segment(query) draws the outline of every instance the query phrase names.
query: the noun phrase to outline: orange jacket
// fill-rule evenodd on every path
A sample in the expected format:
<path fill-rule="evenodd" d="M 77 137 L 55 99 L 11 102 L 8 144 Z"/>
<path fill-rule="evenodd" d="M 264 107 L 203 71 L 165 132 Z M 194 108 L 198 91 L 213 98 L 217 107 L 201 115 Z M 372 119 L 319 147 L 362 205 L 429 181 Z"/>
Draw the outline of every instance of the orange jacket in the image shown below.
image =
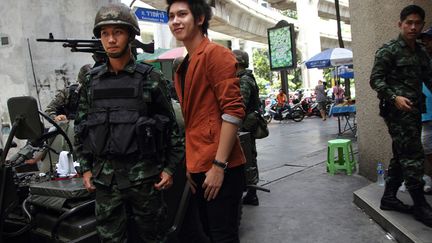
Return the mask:
<path fill-rule="evenodd" d="M 276 101 L 277 99 L 278 106 L 283 106 L 287 101 L 287 97 L 284 93 L 282 94 L 279 93 L 277 96 Z"/>
<path fill-rule="evenodd" d="M 196 49 L 191 57 L 187 72 L 185 77 L 184 90 L 184 97 L 182 97 L 180 66 L 175 75 L 175 88 L 180 101 L 185 123 L 186 145 L 186 162 L 187 170 L 192 173 L 206 172 L 212 167 L 212 163 L 215 158 L 218 146 L 222 122 L 222 114 L 227 114 L 238 118 L 242 120 L 245 115 L 244 107 L 241 96 L 239 82 L 238 78 L 236 78 L 236 60 L 231 51 L 217 44 L 210 42 L 208 38 L 205 38 Z M 228 167 L 234 167 L 245 163 L 245 159 L 238 136 L 228 159 L 229 164 Z"/>

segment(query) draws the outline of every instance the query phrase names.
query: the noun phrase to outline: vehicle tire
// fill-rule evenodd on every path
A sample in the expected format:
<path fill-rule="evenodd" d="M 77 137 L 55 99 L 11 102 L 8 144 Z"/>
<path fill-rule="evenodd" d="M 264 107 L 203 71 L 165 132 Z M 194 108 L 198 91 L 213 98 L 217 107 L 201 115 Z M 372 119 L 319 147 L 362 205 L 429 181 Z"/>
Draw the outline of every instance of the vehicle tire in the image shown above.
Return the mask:
<path fill-rule="evenodd" d="M 293 110 L 292 118 L 295 122 L 299 122 L 303 120 L 305 115 L 304 112 L 303 112 L 300 110 L 295 110 L 294 112 Z"/>
<path fill-rule="evenodd" d="M 268 115 L 264 116 L 263 117 L 267 124 L 269 124 L 272 120 L 272 116 Z"/>

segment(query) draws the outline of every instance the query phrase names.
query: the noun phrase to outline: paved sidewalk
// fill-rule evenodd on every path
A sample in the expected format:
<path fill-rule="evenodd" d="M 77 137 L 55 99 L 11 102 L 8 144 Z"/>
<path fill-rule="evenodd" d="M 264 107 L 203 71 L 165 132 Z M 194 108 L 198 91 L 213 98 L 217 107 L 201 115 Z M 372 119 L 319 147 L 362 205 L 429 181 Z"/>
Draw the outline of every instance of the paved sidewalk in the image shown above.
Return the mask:
<path fill-rule="evenodd" d="M 260 206 L 256 207 L 250 206 L 243 206 L 243 215 L 240 230 L 241 242 L 259 243 L 264 242 L 344 242 L 390 242 L 384 230 L 353 204 L 353 192 L 371 183 L 357 174 L 350 176 L 339 174 L 332 176 L 326 173 L 325 163 L 327 150 L 327 140 L 337 138 L 337 120 L 333 117 L 324 122 L 317 118 L 308 118 L 299 123 L 289 122 L 285 124 L 276 122 L 269 123 L 270 137 L 257 141 L 258 157 L 261 180 L 259 184 L 271 189 L 271 193 L 259 192 Z M 352 139 L 356 148 L 356 143 L 353 134 L 347 134 L 343 136 Z"/>

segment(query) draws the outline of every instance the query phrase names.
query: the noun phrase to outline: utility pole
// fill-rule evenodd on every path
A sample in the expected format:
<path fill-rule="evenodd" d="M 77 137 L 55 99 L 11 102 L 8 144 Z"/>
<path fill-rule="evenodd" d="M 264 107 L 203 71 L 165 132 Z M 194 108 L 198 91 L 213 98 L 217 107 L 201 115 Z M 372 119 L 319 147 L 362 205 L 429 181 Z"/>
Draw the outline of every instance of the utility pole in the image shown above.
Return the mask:
<path fill-rule="evenodd" d="M 339 0 L 335 0 L 336 19 L 337 21 L 337 33 L 339 45 L 340 48 L 344 48 L 344 44 L 342 36 L 341 23 L 340 8 L 339 4 Z M 349 97 L 351 96 L 350 89 L 350 79 L 344 78 L 345 97 Z M 337 67 L 336 68 L 336 72 L 338 72 Z"/>
<path fill-rule="evenodd" d="M 341 23 L 340 11 L 339 0 L 335 0 L 336 19 L 337 21 L 337 33 L 339 45 L 340 48 L 344 48 L 344 43 L 342 38 Z"/>

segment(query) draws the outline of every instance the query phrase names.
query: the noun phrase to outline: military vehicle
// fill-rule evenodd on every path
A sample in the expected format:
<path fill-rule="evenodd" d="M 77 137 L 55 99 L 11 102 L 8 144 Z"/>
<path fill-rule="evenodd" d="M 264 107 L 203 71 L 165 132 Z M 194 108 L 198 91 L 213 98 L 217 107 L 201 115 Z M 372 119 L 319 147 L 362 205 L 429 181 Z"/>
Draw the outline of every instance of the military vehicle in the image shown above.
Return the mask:
<path fill-rule="evenodd" d="M 60 178 L 49 172 L 45 174 L 40 174 L 36 165 L 28 165 L 24 161 L 32 158 L 34 152 L 50 148 L 47 141 L 60 134 L 69 144 L 69 152 L 73 153 L 73 148 L 67 135 L 55 122 L 38 110 L 36 100 L 31 97 L 15 97 L 8 100 L 10 116 L 13 126 L 1 156 L 0 173 L 1 186 L 0 191 L 0 222 L 1 242 L 97 242 L 98 238 L 95 230 L 96 222 L 94 214 L 94 195 L 86 191 L 82 183 L 82 179 L 78 177 L 70 178 Z M 185 211 L 184 209 L 189 196 L 189 188 L 186 182 L 184 167 L 180 164 L 172 188 L 164 192 L 167 201 L 169 218 L 165 226 L 169 229 L 170 242 L 175 242 Z M 14 137 L 21 139 L 28 139 L 27 144 L 16 154 L 5 160 Z M 42 125 L 41 116 L 57 129 L 46 130 Z"/>

